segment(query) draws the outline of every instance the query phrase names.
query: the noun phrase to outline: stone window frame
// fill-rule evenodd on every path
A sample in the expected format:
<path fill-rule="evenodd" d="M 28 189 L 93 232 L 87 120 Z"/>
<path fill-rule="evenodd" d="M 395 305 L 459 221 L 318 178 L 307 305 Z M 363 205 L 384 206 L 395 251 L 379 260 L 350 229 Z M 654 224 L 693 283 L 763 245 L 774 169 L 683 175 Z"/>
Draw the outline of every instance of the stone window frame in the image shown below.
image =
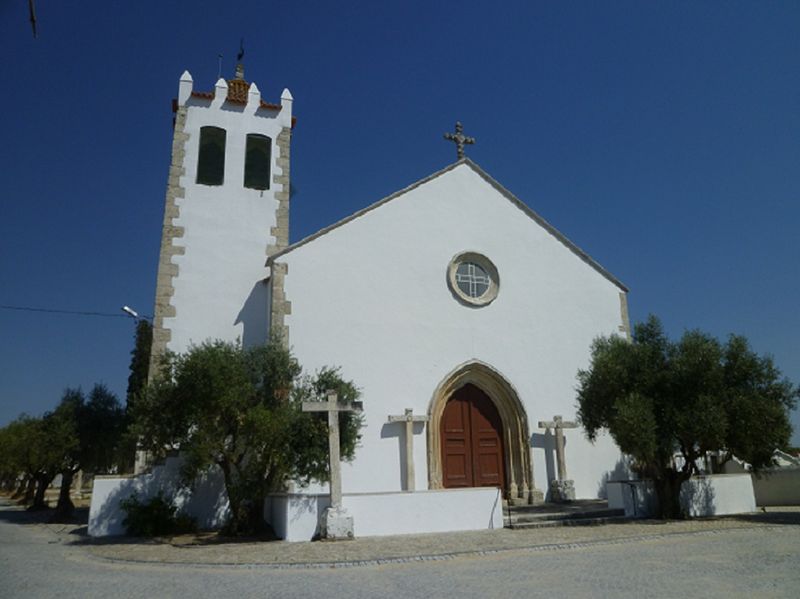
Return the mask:
<path fill-rule="evenodd" d="M 500 280 L 497 268 L 489 258 L 479 252 L 471 251 L 464 251 L 455 255 L 448 264 L 447 273 L 447 282 L 451 292 L 456 299 L 463 304 L 473 307 L 482 307 L 488 305 L 494 301 L 498 295 L 500 286 Z M 490 279 L 490 284 L 487 290 L 479 297 L 472 297 L 462 291 L 456 282 L 456 273 L 459 265 L 471 262 L 481 267 L 488 275 Z"/>

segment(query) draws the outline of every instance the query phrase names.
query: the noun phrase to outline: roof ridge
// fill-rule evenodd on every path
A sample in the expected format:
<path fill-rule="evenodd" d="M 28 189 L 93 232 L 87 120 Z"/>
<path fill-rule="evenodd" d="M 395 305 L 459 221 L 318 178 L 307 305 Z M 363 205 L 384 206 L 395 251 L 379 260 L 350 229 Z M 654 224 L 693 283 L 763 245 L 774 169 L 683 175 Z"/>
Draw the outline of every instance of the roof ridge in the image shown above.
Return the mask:
<path fill-rule="evenodd" d="M 266 265 L 270 265 L 278 258 L 330 232 L 412 190 L 462 165 L 466 165 L 482 178 L 492 187 L 521 210 L 530 218 L 552 235 L 568 249 L 605 278 L 625 292 L 629 291 L 628 287 L 613 275 L 583 250 L 516 196 L 492 177 L 482 168 L 468 157 L 464 157 L 449 165 L 351 214 L 286 247 L 267 258 Z"/>

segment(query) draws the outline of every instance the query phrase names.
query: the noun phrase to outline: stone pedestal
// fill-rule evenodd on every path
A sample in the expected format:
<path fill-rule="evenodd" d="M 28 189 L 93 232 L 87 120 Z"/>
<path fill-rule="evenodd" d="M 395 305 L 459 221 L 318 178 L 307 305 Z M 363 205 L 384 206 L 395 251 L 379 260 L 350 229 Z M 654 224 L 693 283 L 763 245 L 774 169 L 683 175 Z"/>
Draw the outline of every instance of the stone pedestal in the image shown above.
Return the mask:
<path fill-rule="evenodd" d="M 535 488 L 530 490 L 529 503 L 532 505 L 539 505 L 544 503 L 545 499 L 545 494 L 540 490 Z"/>
<path fill-rule="evenodd" d="M 551 501 L 555 503 L 561 503 L 570 502 L 575 500 L 574 480 L 554 480 L 550 482 Z"/>
<path fill-rule="evenodd" d="M 346 540 L 354 538 L 353 518 L 343 507 L 329 507 L 323 513 L 321 521 L 321 538 L 329 540 Z"/>
<path fill-rule="evenodd" d="M 517 495 L 510 490 L 507 495 L 507 503 L 511 506 L 534 505 L 538 505 L 544 503 L 544 493 L 537 488 L 529 489 L 526 487 L 523 492 Z"/>

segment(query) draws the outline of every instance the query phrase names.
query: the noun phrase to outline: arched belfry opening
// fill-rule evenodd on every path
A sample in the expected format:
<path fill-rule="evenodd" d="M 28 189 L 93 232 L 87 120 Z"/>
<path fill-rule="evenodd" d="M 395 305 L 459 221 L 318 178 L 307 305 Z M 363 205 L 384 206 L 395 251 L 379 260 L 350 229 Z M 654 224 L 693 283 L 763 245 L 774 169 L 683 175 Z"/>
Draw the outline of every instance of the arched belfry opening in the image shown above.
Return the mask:
<path fill-rule="evenodd" d="M 481 486 L 486 484 L 486 475 L 466 473 L 464 484 L 459 484 L 462 458 L 443 445 L 446 439 L 451 443 L 460 441 L 458 430 L 461 422 L 468 422 L 470 418 L 481 418 L 491 420 L 494 412 L 499 415 L 500 421 L 495 428 L 500 436 L 500 450 L 502 454 L 501 477 L 504 495 L 512 505 L 529 503 L 534 489 L 529 442 L 530 438 L 527 415 L 515 389 L 501 374 L 487 364 L 477 361 L 471 361 L 459 366 L 446 377 L 435 390 L 428 409 L 429 424 L 427 428 L 429 488 L 436 489 L 457 486 Z M 478 455 L 465 457 L 466 461 L 479 459 Z M 490 407 L 480 405 L 487 400 L 492 401 Z M 449 465 L 444 463 L 446 452 Z M 466 463 L 465 468 L 469 470 L 470 464 Z"/>

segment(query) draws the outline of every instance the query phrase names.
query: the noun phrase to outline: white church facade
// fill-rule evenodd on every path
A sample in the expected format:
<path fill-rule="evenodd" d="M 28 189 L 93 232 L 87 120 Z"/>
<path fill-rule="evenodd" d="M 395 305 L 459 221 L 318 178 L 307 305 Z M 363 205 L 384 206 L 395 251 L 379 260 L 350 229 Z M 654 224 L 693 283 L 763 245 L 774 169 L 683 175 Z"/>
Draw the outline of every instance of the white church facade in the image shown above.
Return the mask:
<path fill-rule="evenodd" d="M 563 456 L 556 456 L 554 429 L 539 427 L 557 416 L 574 421 L 576 372 L 588 365 L 592 340 L 600 335 L 629 335 L 626 286 L 466 157 L 304 239 L 289 245 L 290 153 L 293 98 L 285 89 L 278 104 L 264 103 L 255 84 L 248 84 L 240 71 L 235 79 L 218 81 L 213 93 L 196 92 L 188 72 L 180 80 L 156 294 L 153 359 L 166 349 L 178 352 L 210 338 L 239 339 L 246 345 L 265 342 L 273 329 L 281 333 L 306 372 L 333 365 L 362 390 L 364 425 L 354 461 L 342 465 L 343 505 L 354 514 L 356 535 L 446 530 L 502 526 L 501 498 L 513 505 L 539 502 L 559 496 L 557 458 L 565 465 L 569 498 L 596 498 L 604 494 L 606 480 L 623 461 L 619 450 L 608 436 L 591 445 L 579 429 L 564 432 Z M 314 535 L 328 489 L 291 487 L 289 493 L 270 498 L 264 512 L 279 535 L 294 541 Z M 404 426 L 403 414 L 416 420 Z"/>

